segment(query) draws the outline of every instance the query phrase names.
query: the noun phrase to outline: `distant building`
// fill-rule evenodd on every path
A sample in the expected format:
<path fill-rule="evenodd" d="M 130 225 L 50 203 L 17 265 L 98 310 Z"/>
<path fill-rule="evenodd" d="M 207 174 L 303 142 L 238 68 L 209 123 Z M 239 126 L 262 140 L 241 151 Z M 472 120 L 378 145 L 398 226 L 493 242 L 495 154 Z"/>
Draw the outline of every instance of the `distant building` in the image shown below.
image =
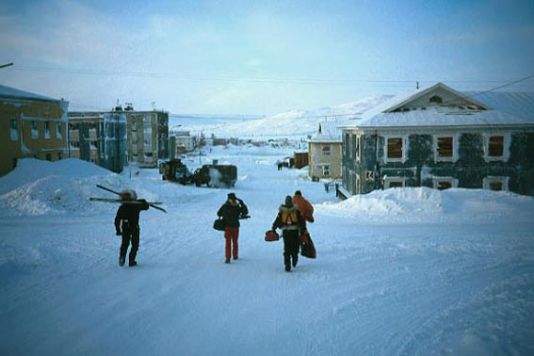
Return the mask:
<path fill-rule="evenodd" d="M 168 123 L 169 119 L 168 112 L 160 111 L 133 111 L 130 106 L 130 110 L 125 110 L 127 121 L 128 152 L 129 162 L 138 164 L 142 167 L 157 167 L 158 159 L 169 158 L 169 149 L 168 145 L 169 133 Z"/>
<path fill-rule="evenodd" d="M 534 93 L 489 92 L 461 93 L 441 83 L 395 98 L 363 114 L 360 120 L 349 126 L 343 128 L 343 186 L 339 192 L 345 196 L 366 193 L 378 189 L 397 187 L 414 187 L 425 186 L 440 189 L 455 187 L 513 191 L 521 194 L 534 195 Z"/>
<path fill-rule="evenodd" d="M 77 158 L 88 161 L 115 172 L 120 173 L 127 164 L 126 116 L 124 112 L 108 112 L 104 113 L 92 112 L 69 112 L 69 156 L 73 158 Z"/>
<path fill-rule="evenodd" d="M 325 178 L 334 179 L 341 178 L 342 146 L 341 130 L 336 126 L 340 123 L 336 121 L 326 121 L 319 123 L 318 131 L 313 135 L 308 144 L 309 162 L 309 176 L 314 180 Z"/>
<path fill-rule="evenodd" d="M 308 158 L 308 152 L 306 151 L 297 151 L 299 152 L 294 152 L 294 167 L 298 169 L 300 169 L 307 166 L 308 164 L 309 159 Z"/>
<path fill-rule="evenodd" d="M 52 161 L 60 160 L 67 156 L 67 119 L 68 103 L 62 99 L 55 99 L 5 86 L 0 85 L 0 176 L 9 173 L 16 165 L 19 158 L 35 158 Z"/>
<path fill-rule="evenodd" d="M 176 131 L 171 134 L 175 137 L 176 143 L 176 149 L 180 151 L 180 153 L 188 152 L 194 150 L 196 142 L 196 137 L 192 136 L 191 136 L 189 131 Z"/>

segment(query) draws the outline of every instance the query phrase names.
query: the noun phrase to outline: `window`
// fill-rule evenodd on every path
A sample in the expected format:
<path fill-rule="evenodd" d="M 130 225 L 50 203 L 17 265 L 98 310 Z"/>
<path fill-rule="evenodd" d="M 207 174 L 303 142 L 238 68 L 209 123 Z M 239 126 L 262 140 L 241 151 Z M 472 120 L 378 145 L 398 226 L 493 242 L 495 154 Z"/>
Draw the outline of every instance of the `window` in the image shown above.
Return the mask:
<path fill-rule="evenodd" d="M 430 103 L 442 104 L 443 103 L 443 99 L 439 96 L 435 95 L 436 96 L 432 96 L 429 100 L 429 104 Z"/>
<path fill-rule="evenodd" d="M 37 139 L 39 136 L 38 128 L 36 120 L 32 120 L 32 126 L 31 131 L 32 135 L 32 139 Z"/>
<path fill-rule="evenodd" d="M 485 161 L 504 161 L 508 160 L 509 155 L 510 137 L 509 133 L 499 134 L 490 134 L 486 136 L 485 141 Z"/>
<path fill-rule="evenodd" d="M 348 156 L 348 151 L 349 147 L 348 149 L 349 141 L 349 135 L 348 133 L 344 135 L 345 141 L 344 139 L 345 156 Z"/>
<path fill-rule="evenodd" d="M 51 161 L 52 160 L 52 156 L 51 153 L 47 153 L 46 156 L 46 160 Z"/>
<path fill-rule="evenodd" d="M 388 176 L 384 177 L 384 189 L 393 188 L 400 188 L 405 186 L 405 179 L 401 177 L 386 177 Z"/>
<path fill-rule="evenodd" d="M 331 152 L 331 146 L 323 146 L 322 148 L 322 152 L 324 156 L 330 156 Z"/>
<path fill-rule="evenodd" d="M 325 177 L 329 177 L 330 175 L 330 166 L 328 165 L 326 165 L 322 167 L 323 171 L 323 176 Z"/>
<path fill-rule="evenodd" d="M 50 139 L 50 123 L 49 121 L 45 121 L 44 125 L 45 129 L 44 134 L 45 139 Z"/>
<path fill-rule="evenodd" d="M 435 161 L 454 161 L 456 156 L 455 148 L 456 144 L 456 138 L 453 136 L 435 136 L 434 140 L 435 144 L 434 147 Z"/>
<path fill-rule="evenodd" d="M 483 188 L 486 189 L 496 191 L 507 191 L 508 189 L 509 177 L 495 176 L 488 176 L 483 179 Z"/>
<path fill-rule="evenodd" d="M 401 137 L 394 137 L 390 138 L 386 138 L 386 156 L 387 160 L 402 160 L 403 158 L 403 138 Z"/>
<path fill-rule="evenodd" d="M 56 138 L 61 139 L 62 137 L 62 130 L 61 123 L 57 122 L 56 125 Z"/>
<path fill-rule="evenodd" d="M 451 188 L 456 188 L 458 184 L 458 179 L 450 177 L 441 177 L 437 178 L 433 178 L 433 185 L 434 189 L 443 190 Z"/>
<path fill-rule="evenodd" d="M 491 157 L 499 157 L 503 156 L 504 138 L 503 136 L 490 136 L 488 140 L 488 155 Z"/>
<path fill-rule="evenodd" d="M 57 157 L 58 157 L 58 161 L 59 160 L 63 159 L 63 153 L 62 152 L 58 152 Z"/>
<path fill-rule="evenodd" d="M 18 140 L 18 136 L 17 121 L 13 119 L 11 120 L 10 121 L 10 136 L 11 140 L 16 141 Z"/>
<path fill-rule="evenodd" d="M 356 139 L 355 148 L 356 160 L 359 161 L 360 161 L 360 136 L 357 136 Z"/>

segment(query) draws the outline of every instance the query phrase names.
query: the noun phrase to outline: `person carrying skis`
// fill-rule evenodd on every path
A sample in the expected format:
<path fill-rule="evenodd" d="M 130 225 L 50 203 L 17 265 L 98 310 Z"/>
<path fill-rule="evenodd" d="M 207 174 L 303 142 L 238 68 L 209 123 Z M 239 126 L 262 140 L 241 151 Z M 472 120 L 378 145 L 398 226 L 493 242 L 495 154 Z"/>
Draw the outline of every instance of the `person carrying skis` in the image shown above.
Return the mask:
<path fill-rule="evenodd" d="M 230 258 L 232 255 L 234 260 L 238 260 L 238 241 L 240 224 L 239 219 L 248 217 L 248 209 L 244 202 L 236 197 L 235 193 L 229 193 L 227 196 L 227 200 L 220 208 L 217 213 L 218 217 L 222 217 L 225 225 L 224 233 L 225 241 L 225 263 L 230 263 Z"/>
<path fill-rule="evenodd" d="M 290 272 L 291 270 L 291 266 L 296 267 L 298 261 L 299 243 L 299 237 L 305 228 L 305 222 L 296 206 L 293 203 L 291 196 L 286 196 L 285 201 L 279 208 L 278 214 L 272 225 L 272 230 L 274 231 L 278 228 L 282 229 L 282 234 L 284 242 L 284 259 L 285 271 Z"/>
<path fill-rule="evenodd" d="M 137 200 L 137 195 L 134 190 L 120 192 L 121 199 L 125 202 L 118 208 L 114 222 L 116 230 L 116 235 L 122 235 L 122 242 L 120 247 L 119 264 L 122 267 L 125 263 L 125 258 L 130 243 L 131 241 L 131 247 L 129 255 L 129 267 L 137 266 L 136 257 L 139 245 L 140 236 L 139 221 L 139 215 L 141 210 L 149 210 L 149 204 L 143 199 Z"/>

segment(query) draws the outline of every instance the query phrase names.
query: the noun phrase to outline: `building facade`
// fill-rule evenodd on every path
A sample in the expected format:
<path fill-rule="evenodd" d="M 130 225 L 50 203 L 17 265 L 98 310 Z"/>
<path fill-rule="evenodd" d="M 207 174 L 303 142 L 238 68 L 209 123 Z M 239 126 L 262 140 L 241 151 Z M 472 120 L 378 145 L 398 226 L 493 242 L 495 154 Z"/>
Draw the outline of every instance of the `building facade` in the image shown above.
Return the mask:
<path fill-rule="evenodd" d="M 135 163 L 142 167 L 157 167 L 158 159 L 169 158 L 169 148 L 168 144 L 169 134 L 168 120 L 169 122 L 168 112 L 160 111 L 140 111 L 126 110 L 127 126 L 128 148 L 128 158 L 130 163 Z"/>
<path fill-rule="evenodd" d="M 91 162 L 117 173 L 120 173 L 127 164 L 127 154 L 126 115 L 122 112 L 93 113 L 81 112 L 69 112 L 69 156 L 72 158 L 77 158 Z"/>
<path fill-rule="evenodd" d="M 19 158 L 34 158 L 52 161 L 63 159 L 68 156 L 67 145 L 67 119 L 68 103 L 62 99 L 55 99 L 5 86 L 0 86 L 0 176 L 9 173 L 16 165 Z"/>
<path fill-rule="evenodd" d="M 337 127 L 337 122 L 333 121 L 329 122 L 320 122 L 317 131 L 308 142 L 309 171 L 309 175 L 313 180 L 324 179 L 336 179 L 341 178 L 342 171 L 341 167 L 342 157 L 342 146 L 341 131 Z"/>
<path fill-rule="evenodd" d="M 353 126 L 343 128 L 342 195 L 347 196 L 395 187 L 417 187 L 422 186 L 444 189 L 455 187 L 514 191 L 519 194 L 534 195 L 534 95 L 530 93 L 461 93 L 439 83 L 426 89 L 404 96 L 395 98 L 381 106 L 363 115 L 360 121 Z"/>

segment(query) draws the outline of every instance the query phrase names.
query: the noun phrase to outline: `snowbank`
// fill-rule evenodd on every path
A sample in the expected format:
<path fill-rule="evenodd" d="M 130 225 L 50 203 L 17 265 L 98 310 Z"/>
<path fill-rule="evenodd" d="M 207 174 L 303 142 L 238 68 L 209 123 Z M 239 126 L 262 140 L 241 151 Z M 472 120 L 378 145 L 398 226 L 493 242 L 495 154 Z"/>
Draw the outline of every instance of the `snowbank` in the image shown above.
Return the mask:
<path fill-rule="evenodd" d="M 18 160 L 16 168 L 5 176 L 0 178 L 0 194 L 6 193 L 31 182 L 34 182 L 41 178 L 52 175 L 57 176 L 61 176 L 73 178 L 80 178 L 98 175 L 108 175 L 113 173 L 108 170 L 86 161 L 70 158 L 53 162 L 35 159 L 22 159 Z"/>
<path fill-rule="evenodd" d="M 372 192 L 368 194 L 354 196 L 340 203 L 324 203 L 317 206 L 317 211 L 324 215 L 347 217 L 363 222 L 372 222 L 383 223 L 453 221 L 457 222 L 474 221 L 487 221 L 497 219 L 516 219 L 522 221 L 528 221 L 532 219 L 531 209 L 534 203 L 534 198 L 507 192 L 497 192 L 485 190 L 465 189 L 450 189 L 442 191 L 425 187 L 418 188 L 398 188 Z"/>
<path fill-rule="evenodd" d="M 95 209 L 93 205 L 88 203 L 89 197 L 97 195 L 103 191 L 96 188 L 96 184 L 105 184 L 113 186 L 121 186 L 122 177 L 105 169 L 88 162 L 76 159 L 69 159 L 53 162 L 31 159 L 22 159 L 14 170 L 4 177 L 0 178 L 0 199 L 1 215 L 5 216 L 22 215 L 41 215 L 49 213 L 82 212 L 90 211 Z"/>

